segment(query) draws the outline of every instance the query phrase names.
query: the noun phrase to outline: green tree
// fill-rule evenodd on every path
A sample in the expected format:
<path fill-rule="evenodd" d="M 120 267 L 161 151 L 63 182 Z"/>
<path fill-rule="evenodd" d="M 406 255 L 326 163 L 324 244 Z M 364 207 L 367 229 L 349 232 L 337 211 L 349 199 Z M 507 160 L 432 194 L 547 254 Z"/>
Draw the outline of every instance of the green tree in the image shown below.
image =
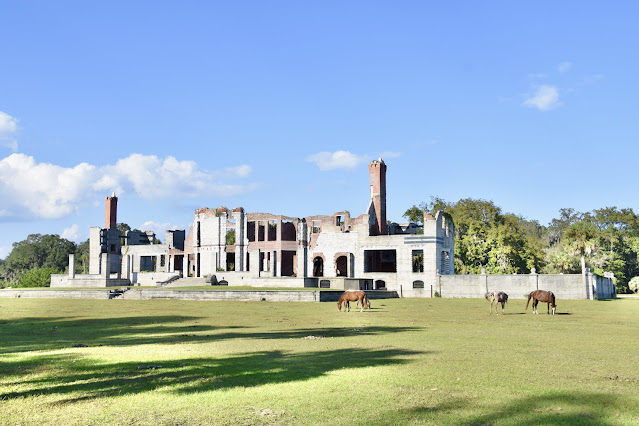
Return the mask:
<path fill-rule="evenodd" d="M 21 278 L 28 270 L 39 268 L 53 268 L 60 271 L 64 271 L 68 266 L 68 257 L 69 253 L 75 253 L 76 247 L 73 242 L 52 234 L 43 235 L 39 234 L 31 234 L 24 240 L 13 244 L 12 250 L 0 267 L 0 280 L 6 285 L 17 285 Z"/>
<path fill-rule="evenodd" d="M 462 199 L 455 203 L 448 203 L 441 198 L 433 197 L 430 203 L 412 207 L 405 212 L 404 216 L 412 220 L 423 216 L 424 211 L 433 215 L 439 210 L 444 210 L 451 218 L 455 226 L 455 273 L 479 273 L 484 268 L 490 273 L 529 273 L 532 268 L 540 268 L 545 263 L 543 247 L 538 235 L 545 230 L 536 222 L 529 222 L 513 214 L 505 214 L 491 201 L 469 199 Z"/>
<path fill-rule="evenodd" d="M 585 257 L 591 255 L 597 248 L 598 238 L 600 234 L 598 229 L 590 222 L 582 221 L 569 226 L 564 233 L 564 239 L 566 246 L 571 253 L 580 256 L 582 276 L 584 288 L 586 287 L 586 268 Z"/>
<path fill-rule="evenodd" d="M 46 268 L 38 268 L 32 269 L 28 271 L 20 278 L 19 283 L 17 287 L 50 287 L 51 274 L 58 274 L 62 272 L 54 268 L 48 267 Z"/>
<path fill-rule="evenodd" d="M 76 269 L 76 273 L 83 274 L 88 274 L 90 249 L 89 238 L 87 240 L 79 244 L 76 249 L 75 255 Z"/>

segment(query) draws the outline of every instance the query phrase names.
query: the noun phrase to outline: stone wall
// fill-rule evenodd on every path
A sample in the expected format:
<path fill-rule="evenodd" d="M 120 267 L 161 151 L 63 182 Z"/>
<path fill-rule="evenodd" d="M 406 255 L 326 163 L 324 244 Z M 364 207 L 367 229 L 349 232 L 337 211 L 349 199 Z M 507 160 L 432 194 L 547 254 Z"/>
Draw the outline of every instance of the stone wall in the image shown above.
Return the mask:
<path fill-rule="evenodd" d="M 432 292 L 436 291 L 443 297 L 477 298 L 484 297 L 486 292 L 499 290 L 507 293 L 510 299 L 524 299 L 532 290 L 548 290 L 553 292 L 558 299 L 603 299 L 616 297 L 613 277 L 598 277 L 589 271 L 586 275 L 587 286 L 584 286 L 582 274 L 552 274 L 500 275 L 481 274 L 473 275 L 439 275 Z M 430 293 L 431 289 L 426 287 L 427 293 Z"/>
<path fill-rule="evenodd" d="M 78 274 L 71 280 L 68 274 L 52 274 L 51 279 L 50 286 L 55 288 L 62 287 L 73 288 L 108 287 L 125 286 L 130 285 L 129 280 L 125 279 L 108 279 L 101 275 Z"/>
<path fill-rule="evenodd" d="M 59 298 L 82 299 L 110 299 L 110 290 L 26 290 L 3 289 L 0 292 L 0 298 Z"/>

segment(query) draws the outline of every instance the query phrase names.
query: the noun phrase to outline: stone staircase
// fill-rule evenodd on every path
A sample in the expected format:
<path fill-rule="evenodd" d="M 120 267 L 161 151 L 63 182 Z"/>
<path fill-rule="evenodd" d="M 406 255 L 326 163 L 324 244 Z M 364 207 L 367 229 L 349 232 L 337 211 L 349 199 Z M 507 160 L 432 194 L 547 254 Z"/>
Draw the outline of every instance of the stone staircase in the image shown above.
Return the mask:
<path fill-rule="evenodd" d="M 186 278 L 180 278 L 176 280 L 167 283 L 163 283 L 160 287 L 179 287 L 200 286 L 205 286 L 210 285 L 206 278 L 200 277 L 195 278 L 193 277 Z"/>

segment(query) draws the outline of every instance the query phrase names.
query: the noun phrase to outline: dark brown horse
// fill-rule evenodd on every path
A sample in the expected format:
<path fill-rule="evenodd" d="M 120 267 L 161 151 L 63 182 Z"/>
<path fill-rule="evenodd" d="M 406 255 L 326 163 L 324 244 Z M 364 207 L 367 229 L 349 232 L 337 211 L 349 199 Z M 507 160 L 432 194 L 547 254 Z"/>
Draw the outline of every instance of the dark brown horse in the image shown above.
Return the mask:
<path fill-rule="evenodd" d="M 535 290 L 529 294 L 526 306 L 526 310 L 531 299 L 533 300 L 532 307 L 534 314 L 538 314 L 537 307 L 538 303 L 541 302 L 547 303 L 548 309 L 548 314 L 550 314 L 550 308 L 552 305 L 552 315 L 555 315 L 556 307 L 555 298 L 554 294 L 550 291 L 540 290 Z"/>
<path fill-rule="evenodd" d="M 338 307 L 338 311 L 340 311 L 343 303 L 345 311 L 350 311 L 350 301 L 357 301 L 361 306 L 361 313 L 365 309 L 363 308 L 370 309 L 370 302 L 365 292 L 360 290 L 346 290 L 340 297 L 337 303 Z"/>
<path fill-rule="evenodd" d="M 497 307 L 500 302 L 502 306 L 502 314 L 504 314 L 504 306 L 508 299 L 508 295 L 504 292 L 500 291 L 495 291 L 493 292 L 489 292 L 485 294 L 485 298 L 490 302 L 490 314 L 492 314 L 492 307 L 494 302 L 496 314 L 498 315 Z"/>

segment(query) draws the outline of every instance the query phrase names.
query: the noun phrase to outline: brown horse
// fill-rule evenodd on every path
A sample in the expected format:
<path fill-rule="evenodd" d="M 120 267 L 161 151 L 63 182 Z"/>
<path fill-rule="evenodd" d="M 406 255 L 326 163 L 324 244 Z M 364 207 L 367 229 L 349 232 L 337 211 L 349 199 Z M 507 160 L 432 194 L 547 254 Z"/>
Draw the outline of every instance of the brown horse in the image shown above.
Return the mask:
<path fill-rule="evenodd" d="M 508 296 L 505 292 L 499 291 L 495 291 L 493 292 L 489 292 L 485 294 L 485 298 L 490 302 L 490 314 L 492 314 L 492 307 L 494 302 L 496 314 L 498 315 L 497 307 L 500 302 L 502 306 L 502 314 L 505 314 L 504 309 L 505 304 L 508 300 Z"/>
<path fill-rule="evenodd" d="M 555 298 L 554 294 L 550 291 L 540 290 L 536 290 L 529 293 L 526 307 L 526 311 L 531 298 L 533 301 L 532 308 L 534 314 L 538 314 L 537 307 L 538 303 L 541 302 L 547 303 L 548 309 L 548 314 L 550 314 L 550 308 L 552 305 L 552 315 L 555 315 L 556 307 Z"/>
<path fill-rule="evenodd" d="M 346 290 L 340 297 L 337 303 L 338 307 L 338 311 L 340 311 L 343 303 L 345 311 L 350 311 L 350 301 L 357 301 L 359 305 L 361 302 L 361 313 L 365 309 L 363 308 L 370 309 L 370 302 L 365 292 L 360 290 Z"/>

